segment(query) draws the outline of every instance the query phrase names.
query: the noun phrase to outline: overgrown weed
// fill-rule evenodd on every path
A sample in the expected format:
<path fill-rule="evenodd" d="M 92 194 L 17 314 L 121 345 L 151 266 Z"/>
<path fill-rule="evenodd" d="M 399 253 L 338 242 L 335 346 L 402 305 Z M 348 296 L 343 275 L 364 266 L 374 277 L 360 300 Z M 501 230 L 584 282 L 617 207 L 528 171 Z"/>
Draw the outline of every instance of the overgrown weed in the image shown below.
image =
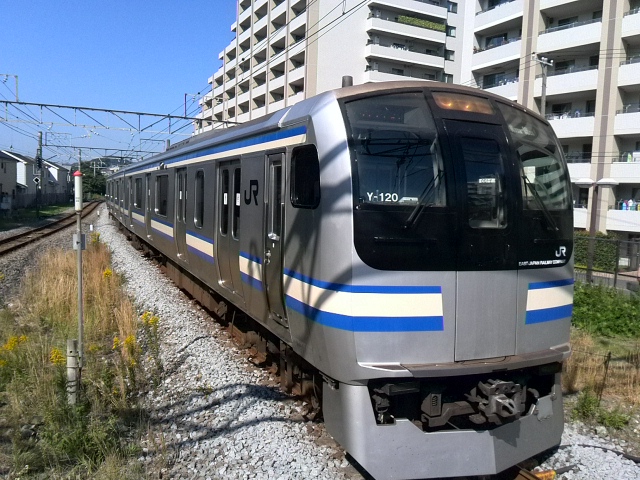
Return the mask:
<path fill-rule="evenodd" d="M 45 472 L 53 478 L 137 478 L 122 475 L 123 471 L 136 471 L 124 467 L 131 455 L 138 453 L 135 432 L 145 431 L 146 417 L 136 404 L 133 396 L 143 387 L 139 370 L 141 349 L 136 336 L 138 325 L 134 306 L 122 292 L 122 278 L 111 270 L 109 249 L 99 241 L 99 235 L 92 235 L 83 259 L 84 325 L 84 362 L 79 400 L 75 406 L 67 405 L 66 342 L 68 338 L 77 338 L 77 285 L 76 252 L 52 250 L 43 255 L 37 268 L 26 275 L 18 308 L 12 311 L 2 310 L 0 317 L 0 412 L 11 442 L 11 451 L 3 453 L 2 458 L 11 458 L 10 475 L 24 477 Z"/>

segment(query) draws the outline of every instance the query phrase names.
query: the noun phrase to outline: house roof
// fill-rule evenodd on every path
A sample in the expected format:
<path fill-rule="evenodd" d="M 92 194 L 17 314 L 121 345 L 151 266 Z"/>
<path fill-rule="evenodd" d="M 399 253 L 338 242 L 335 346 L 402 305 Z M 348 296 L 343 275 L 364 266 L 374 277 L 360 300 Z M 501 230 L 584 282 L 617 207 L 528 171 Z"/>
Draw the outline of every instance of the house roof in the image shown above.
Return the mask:
<path fill-rule="evenodd" d="M 23 163 L 24 164 L 34 164 L 35 160 L 31 158 L 24 155 L 18 154 L 19 153 L 4 150 L 0 150 L 0 154 L 5 154 L 8 158 L 12 158 L 19 162 Z"/>
<path fill-rule="evenodd" d="M 19 161 L 15 158 L 9 155 L 2 150 L 0 150 L 0 159 L 2 159 L 4 161 L 12 161 L 16 162 Z"/>

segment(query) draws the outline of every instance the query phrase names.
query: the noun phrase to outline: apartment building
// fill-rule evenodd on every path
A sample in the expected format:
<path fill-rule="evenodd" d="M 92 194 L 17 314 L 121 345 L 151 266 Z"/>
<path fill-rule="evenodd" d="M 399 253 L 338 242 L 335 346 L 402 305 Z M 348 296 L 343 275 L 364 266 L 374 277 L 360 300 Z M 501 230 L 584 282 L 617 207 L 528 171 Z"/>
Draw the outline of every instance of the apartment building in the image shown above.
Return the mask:
<path fill-rule="evenodd" d="M 349 0 L 238 0 L 237 21 L 230 27 L 236 38 L 218 55 L 222 65 L 209 80 L 213 90 L 202 101 L 202 116 L 209 129 L 231 122 L 244 122 L 298 102 L 304 98 L 341 86 L 341 76 L 350 75 L 356 84 L 409 78 L 457 83 L 479 87 L 508 98 L 546 115 L 558 135 L 568 159 L 574 188 L 576 228 L 588 228 L 593 223 L 598 230 L 617 232 L 622 239 L 640 239 L 640 56 L 640 0 Z M 597 193 L 596 210 L 591 214 L 593 193 Z"/>
<path fill-rule="evenodd" d="M 640 239 L 640 164 L 640 2 L 635 0 L 481 0 L 477 6 L 474 34 L 474 50 L 472 64 L 473 83 L 487 90 L 509 98 L 546 115 L 557 134 L 568 159 L 575 199 L 574 219 L 576 228 L 589 228 L 593 220 L 597 230 L 617 232 L 622 239 Z M 597 205 L 592 217 L 592 199 L 597 188 Z"/>
<path fill-rule="evenodd" d="M 202 118 L 216 122 L 244 122 L 291 105 L 305 98 L 327 90 L 340 87 L 342 76 L 352 76 L 356 84 L 370 82 L 412 78 L 460 83 L 463 62 L 455 60 L 463 53 L 462 43 L 455 33 L 462 30 L 461 4 L 465 1 L 429 0 L 238 0 L 237 21 L 230 28 L 237 36 L 219 55 L 222 65 L 209 80 L 213 91 L 202 100 Z"/>

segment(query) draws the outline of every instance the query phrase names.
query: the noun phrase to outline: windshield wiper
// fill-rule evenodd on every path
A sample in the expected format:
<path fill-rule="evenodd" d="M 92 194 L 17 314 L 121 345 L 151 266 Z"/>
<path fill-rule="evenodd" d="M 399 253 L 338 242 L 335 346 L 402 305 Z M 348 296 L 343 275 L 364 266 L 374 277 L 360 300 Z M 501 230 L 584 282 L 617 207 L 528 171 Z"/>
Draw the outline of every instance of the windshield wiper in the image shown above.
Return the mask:
<path fill-rule="evenodd" d="M 556 223 L 552 217 L 549 211 L 534 186 L 525 174 L 523 174 L 522 177 L 525 183 L 529 189 L 533 196 L 540 207 L 547 222 L 547 226 L 551 228 L 548 228 L 553 231 L 560 231 Z"/>
<path fill-rule="evenodd" d="M 410 227 L 413 228 L 417 222 L 418 219 L 423 211 L 425 207 L 433 205 L 433 203 L 428 204 L 423 202 L 434 187 L 442 175 L 444 171 L 439 170 L 438 174 L 433 178 L 431 180 L 425 187 L 418 198 L 418 204 L 414 208 L 402 227 L 406 229 Z"/>

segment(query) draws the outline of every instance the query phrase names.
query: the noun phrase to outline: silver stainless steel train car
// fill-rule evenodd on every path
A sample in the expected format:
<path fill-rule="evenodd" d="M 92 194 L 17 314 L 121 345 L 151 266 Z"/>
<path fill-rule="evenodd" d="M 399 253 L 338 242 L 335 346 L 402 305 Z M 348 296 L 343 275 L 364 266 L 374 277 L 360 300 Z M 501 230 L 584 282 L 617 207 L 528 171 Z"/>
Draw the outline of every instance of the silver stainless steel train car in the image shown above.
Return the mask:
<path fill-rule="evenodd" d="M 560 380 L 561 363 L 570 354 L 569 335 L 573 289 L 572 204 L 567 166 L 555 135 L 546 120 L 505 99 L 474 89 L 428 82 L 395 82 L 354 86 L 327 92 L 243 125 L 193 137 L 146 161 L 126 167 L 108 178 L 108 207 L 124 227 L 197 282 L 259 322 L 323 375 L 323 411 L 327 429 L 364 468 L 376 478 L 420 478 L 494 474 L 559 443 L 564 426 Z"/>

